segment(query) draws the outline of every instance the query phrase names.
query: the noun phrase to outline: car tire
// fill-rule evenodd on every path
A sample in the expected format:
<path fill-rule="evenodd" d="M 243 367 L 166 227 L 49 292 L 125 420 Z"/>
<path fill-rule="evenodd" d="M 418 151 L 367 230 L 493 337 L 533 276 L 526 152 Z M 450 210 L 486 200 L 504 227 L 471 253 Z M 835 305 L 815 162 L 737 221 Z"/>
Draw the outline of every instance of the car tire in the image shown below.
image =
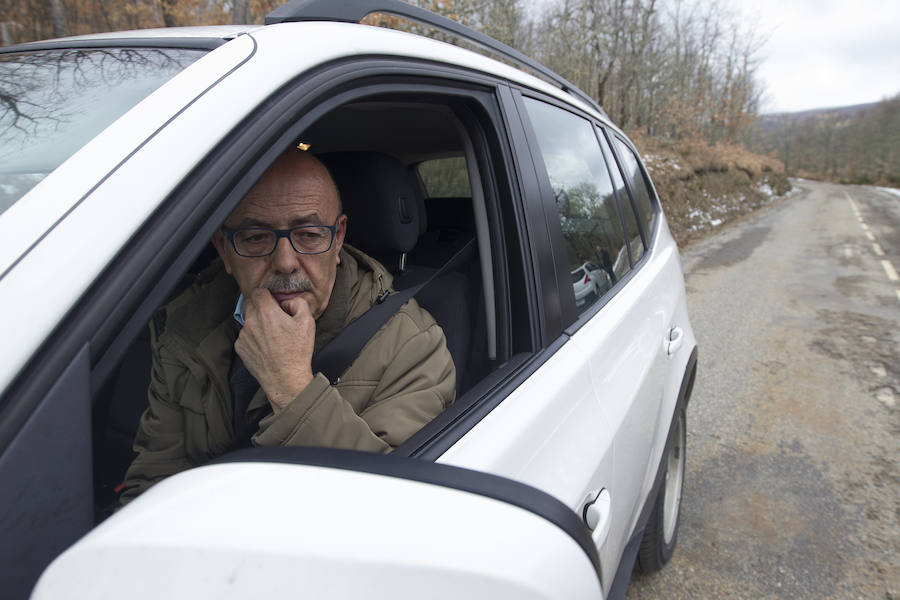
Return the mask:
<path fill-rule="evenodd" d="M 647 573 L 658 571 L 669 561 L 673 554 L 677 539 L 685 469 L 686 447 L 686 417 L 684 407 L 678 407 L 675 421 L 666 445 L 666 453 L 663 464 L 664 471 L 663 482 L 660 488 L 642 538 L 638 556 L 638 564 L 642 572 Z"/>

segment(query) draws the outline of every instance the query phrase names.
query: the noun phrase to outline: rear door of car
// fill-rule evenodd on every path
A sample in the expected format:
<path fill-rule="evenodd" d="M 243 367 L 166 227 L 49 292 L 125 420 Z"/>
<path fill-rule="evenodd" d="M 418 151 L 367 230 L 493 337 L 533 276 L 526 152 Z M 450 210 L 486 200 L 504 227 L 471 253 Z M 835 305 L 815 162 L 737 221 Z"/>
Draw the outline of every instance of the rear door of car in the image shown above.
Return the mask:
<path fill-rule="evenodd" d="M 561 314 L 568 343 L 590 365 L 591 391 L 603 418 L 592 422 L 597 455 L 607 462 L 612 455 L 611 469 L 603 471 L 602 487 L 610 494 L 611 513 L 608 537 L 598 541 L 603 568 L 617 566 L 634 532 L 642 508 L 653 483 L 661 450 L 660 432 L 668 430 L 668 417 L 662 414 L 666 365 L 665 355 L 672 311 L 657 288 L 664 262 L 658 261 L 652 244 L 653 234 L 635 211 L 611 148 L 599 123 L 587 115 L 551 99 L 526 93 L 521 98 L 521 109 L 530 129 L 530 141 L 543 192 L 544 207 L 558 275 Z M 604 268 L 614 285 L 598 299 L 576 308 L 571 280 L 567 276 L 572 266 L 592 261 Z"/>

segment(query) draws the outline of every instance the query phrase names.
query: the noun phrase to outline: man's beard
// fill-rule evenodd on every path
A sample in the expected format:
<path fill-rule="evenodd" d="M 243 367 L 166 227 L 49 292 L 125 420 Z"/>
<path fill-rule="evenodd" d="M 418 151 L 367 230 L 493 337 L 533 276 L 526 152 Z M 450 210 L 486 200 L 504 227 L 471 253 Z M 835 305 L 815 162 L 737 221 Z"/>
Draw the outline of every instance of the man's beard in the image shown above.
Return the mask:
<path fill-rule="evenodd" d="M 287 276 L 273 275 L 269 277 L 262 283 L 261 287 L 268 289 L 274 294 L 278 293 L 313 292 L 313 287 L 309 278 L 300 273 L 293 273 Z"/>

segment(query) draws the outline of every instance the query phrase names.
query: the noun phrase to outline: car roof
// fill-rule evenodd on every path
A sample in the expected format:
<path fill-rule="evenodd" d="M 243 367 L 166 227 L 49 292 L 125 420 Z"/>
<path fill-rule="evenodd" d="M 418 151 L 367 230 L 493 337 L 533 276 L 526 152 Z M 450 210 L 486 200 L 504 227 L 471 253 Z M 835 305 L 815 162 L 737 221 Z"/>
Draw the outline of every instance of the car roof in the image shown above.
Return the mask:
<path fill-rule="evenodd" d="M 106 42 L 144 39 L 173 40 L 204 38 L 215 38 L 226 40 L 236 37 L 241 34 L 248 33 L 263 27 L 263 25 L 225 25 L 170 27 L 104 32 L 57 38 L 20 44 L 14 48 L 38 45 L 55 44 L 63 44 L 68 42 L 101 41 Z"/>
<path fill-rule="evenodd" d="M 240 25 L 187 26 L 183 27 L 157 28 L 96 33 L 91 34 L 65 37 L 49 41 L 78 40 L 84 40 L 95 39 L 100 40 L 142 38 L 166 38 L 170 39 L 187 38 L 208 38 L 212 37 L 226 39 L 232 38 L 243 33 L 248 33 L 265 26 L 261 25 L 246 24 Z"/>

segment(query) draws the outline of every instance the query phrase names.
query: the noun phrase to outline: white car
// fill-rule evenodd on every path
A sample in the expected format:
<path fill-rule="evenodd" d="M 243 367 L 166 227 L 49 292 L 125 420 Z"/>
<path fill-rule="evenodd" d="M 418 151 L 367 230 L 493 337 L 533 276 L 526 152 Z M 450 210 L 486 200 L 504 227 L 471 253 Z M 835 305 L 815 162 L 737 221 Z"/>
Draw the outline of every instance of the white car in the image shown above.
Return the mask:
<path fill-rule="evenodd" d="M 636 560 L 647 571 L 667 563 L 676 541 L 685 459 L 685 413 L 696 370 L 696 344 L 688 318 L 680 259 L 651 182 L 631 142 L 582 91 L 516 52 L 455 23 L 394 0 L 346 2 L 296 0 L 272 12 L 265 25 L 113 32 L 0 49 L 0 313 L 4 314 L 0 354 L 0 587 L 5 598 L 256 598 L 296 593 L 312 598 L 622 598 Z M 350 219 L 349 242 L 379 239 L 378 223 L 352 217 L 361 203 L 378 202 L 417 230 L 410 245 L 379 254 L 401 285 L 456 259 L 419 300 L 443 326 L 457 369 L 457 401 L 389 456 L 316 448 L 253 448 L 228 455 L 165 480 L 117 512 L 113 511 L 150 377 L 147 322 L 209 258 L 209 238 L 280 152 L 294 144 L 332 164 Z M 450 30 L 539 75 L 433 39 L 357 23 L 366 13 L 379 9 Z M 579 307 L 569 268 L 589 261 L 613 276 Z M 340 162 L 352 159 L 360 169 L 341 177 Z M 354 200 L 353 181 L 366 183 Z"/>
<path fill-rule="evenodd" d="M 594 300 L 611 288 L 612 285 L 610 275 L 600 267 L 590 262 L 586 262 L 571 271 L 573 290 L 575 294 L 576 307 L 580 308 L 586 303 Z"/>

